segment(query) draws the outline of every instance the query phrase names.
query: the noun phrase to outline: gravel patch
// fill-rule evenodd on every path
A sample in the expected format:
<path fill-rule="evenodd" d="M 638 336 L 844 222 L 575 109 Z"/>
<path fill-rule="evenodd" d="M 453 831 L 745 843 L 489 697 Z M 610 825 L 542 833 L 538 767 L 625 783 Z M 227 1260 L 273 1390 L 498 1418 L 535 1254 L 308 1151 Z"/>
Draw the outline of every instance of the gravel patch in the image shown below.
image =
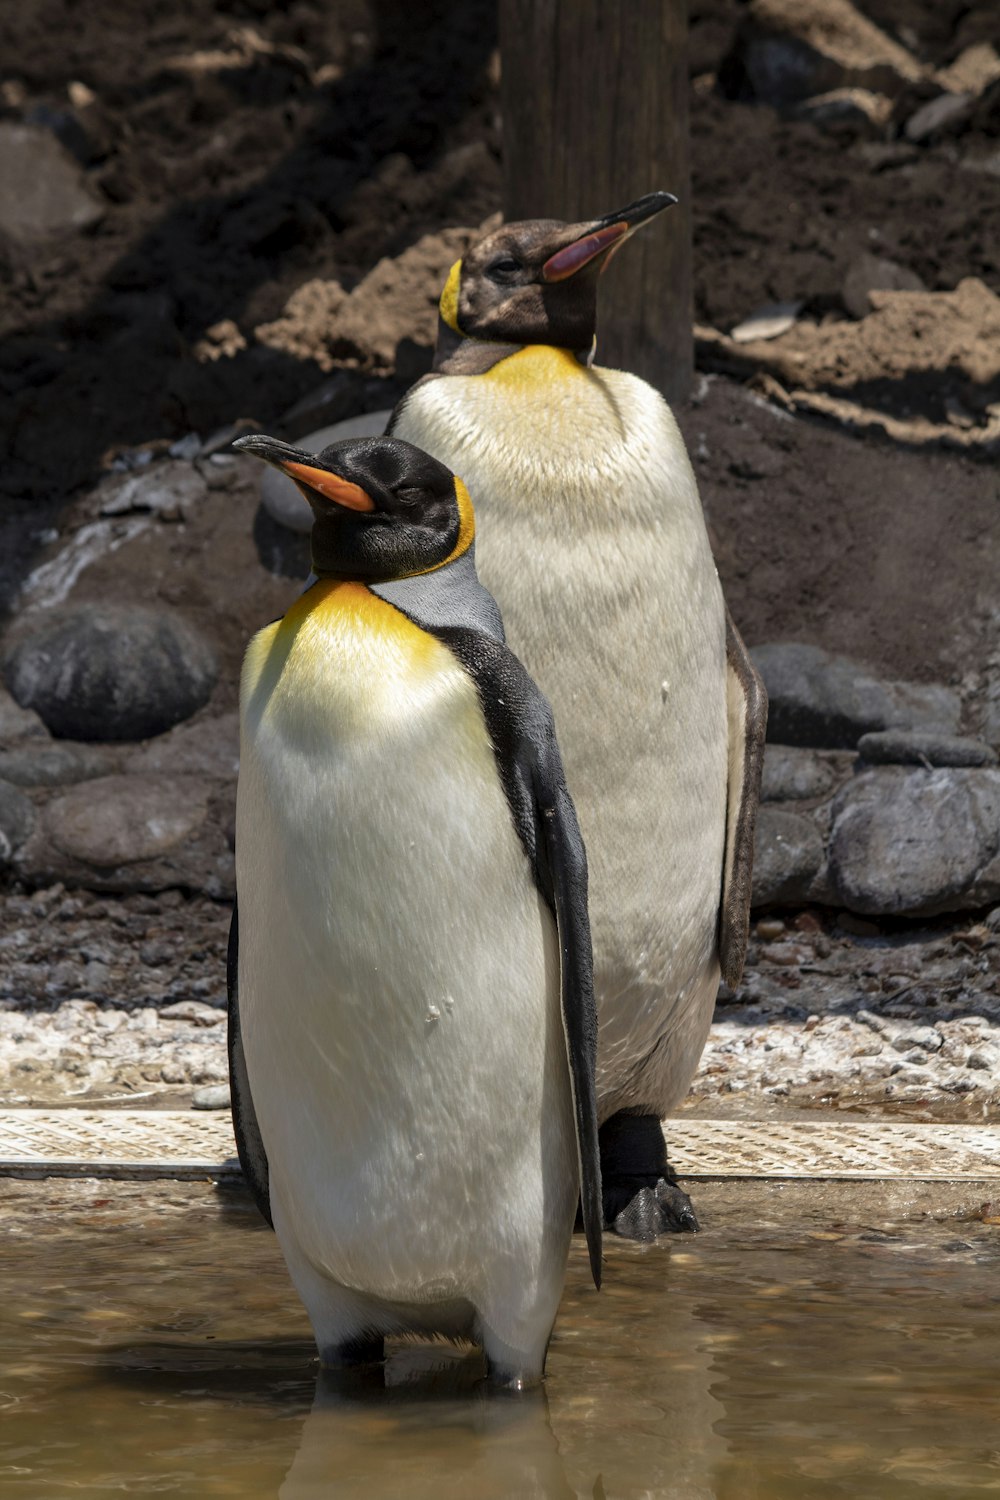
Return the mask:
<path fill-rule="evenodd" d="M 919 1119 L 991 1120 L 1000 1117 L 1000 909 L 983 920 L 885 927 L 810 909 L 783 920 L 771 914 L 754 925 L 745 976 L 736 993 L 722 985 L 712 1031 L 686 1107 L 706 1114 L 767 1113 L 819 1108 Z M 110 897 L 66 891 L 58 885 L 28 896 L 13 890 L 0 894 L 0 1104 L 138 1100 L 182 1107 L 200 1090 L 199 1104 L 226 1082 L 225 963 L 229 905 L 178 892 Z"/>

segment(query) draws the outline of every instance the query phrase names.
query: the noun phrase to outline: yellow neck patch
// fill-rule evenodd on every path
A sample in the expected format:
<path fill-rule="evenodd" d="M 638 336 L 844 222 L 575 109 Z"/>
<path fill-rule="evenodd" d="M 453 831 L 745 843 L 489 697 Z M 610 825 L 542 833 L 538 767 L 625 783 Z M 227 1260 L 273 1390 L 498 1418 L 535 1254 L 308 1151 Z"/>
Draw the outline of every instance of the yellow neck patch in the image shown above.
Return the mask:
<path fill-rule="evenodd" d="M 460 336 L 462 332 L 458 322 L 458 308 L 459 292 L 462 261 L 460 260 L 454 263 L 450 271 L 442 293 L 439 304 L 440 315 L 447 326 Z"/>

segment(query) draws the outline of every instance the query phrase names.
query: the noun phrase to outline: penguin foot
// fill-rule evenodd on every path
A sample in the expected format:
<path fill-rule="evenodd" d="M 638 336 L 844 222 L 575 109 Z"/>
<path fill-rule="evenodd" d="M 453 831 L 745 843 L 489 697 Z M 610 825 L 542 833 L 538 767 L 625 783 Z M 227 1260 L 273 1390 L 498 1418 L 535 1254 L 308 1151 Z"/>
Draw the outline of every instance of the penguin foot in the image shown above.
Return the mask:
<path fill-rule="evenodd" d="M 541 1374 L 527 1372 L 523 1369 L 506 1367 L 495 1363 L 486 1357 L 486 1381 L 491 1392 L 516 1395 L 539 1387 L 542 1380 Z"/>
<path fill-rule="evenodd" d="M 659 1178 L 654 1186 L 641 1186 L 617 1213 L 609 1215 L 605 1198 L 608 1225 L 619 1236 L 641 1242 L 650 1242 L 666 1233 L 693 1233 L 699 1231 L 700 1226 L 690 1199 L 675 1183 Z"/>
<path fill-rule="evenodd" d="M 606 1225 L 621 1237 L 649 1243 L 664 1233 L 696 1233 L 700 1226 L 690 1199 L 677 1185 L 676 1176 L 668 1164 L 661 1123 L 655 1115 L 633 1115 L 620 1112 L 604 1123 L 599 1132 L 603 1187 L 603 1206 Z"/>
<path fill-rule="evenodd" d="M 385 1358 L 385 1348 L 384 1337 L 374 1335 L 345 1341 L 338 1344 L 323 1347 L 320 1352 L 320 1362 L 323 1370 L 339 1370 L 350 1369 L 382 1363 Z"/>

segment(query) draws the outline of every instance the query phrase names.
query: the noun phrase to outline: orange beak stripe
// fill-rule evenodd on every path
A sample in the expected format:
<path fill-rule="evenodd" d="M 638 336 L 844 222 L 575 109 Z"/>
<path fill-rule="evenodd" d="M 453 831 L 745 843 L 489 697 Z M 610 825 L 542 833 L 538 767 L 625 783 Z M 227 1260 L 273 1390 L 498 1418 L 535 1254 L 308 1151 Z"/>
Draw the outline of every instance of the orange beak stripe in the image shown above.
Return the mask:
<path fill-rule="evenodd" d="M 545 282 L 557 282 L 572 276 L 597 256 L 616 244 L 629 233 L 630 226 L 623 221 L 606 227 L 573 242 L 551 256 L 543 265 L 542 276 Z"/>
<path fill-rule="evenodd" d="M 310 490 L 346 508 L 361 512 L 371 512 L 375 510 L 375 503 L 361 487 L 342 479 L 327 470 L 292 461 L 279 464 L 283 471 L 304 491 Z"/>

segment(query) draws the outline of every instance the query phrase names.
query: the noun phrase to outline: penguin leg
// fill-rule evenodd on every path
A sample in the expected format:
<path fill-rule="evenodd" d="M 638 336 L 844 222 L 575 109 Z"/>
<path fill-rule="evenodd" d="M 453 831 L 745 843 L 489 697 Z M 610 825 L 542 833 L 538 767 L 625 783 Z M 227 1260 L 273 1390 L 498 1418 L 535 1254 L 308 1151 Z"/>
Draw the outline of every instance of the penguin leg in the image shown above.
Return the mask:
<path fill-rule="evenodd" d="M 543 1379 L 546 1354 L 551 1330 L 547 1332 L 542 1344 L 536 1339 L 526 1346 L 513 1345 L 505 1340 L 479 1315 L 479 1337 L 482 1343 L 486 1365 L 487 1381 L 493 1389 L 517 1393 L 537 1387 Z"/>
<path fill-rule="evenodd" d="M 374 1364 L 384 1360 L 384 1320 L 376 1306 L 363 1296 L 338 1284 L 320 1273 L 300 1251 L 278 1202 L 272 1201 L 274 1224 L 290 1276 L 309 1316 L 323 1369 L 336 1370 Z"/>
<path fill-rule="evenodd" d="M 620 1112 L 606 1121 L 599 1131 L 605 1224 L 622 1237 L 647 1243 L 666 1233 L 697 1232 L 700 1226 L 690 1199 L 677 1185 L 676 1176 L 668 1164 L 661 1124 L 656 1115 L 636 1115 Z"/>
<path fill-rule="evenodd" d="M 484 1352 L 489 1383 L 494 1389 L 516 1392 L 538 1386 L 543 1378 L 548 1346 L 558 1306 L 564 1273 L 565 1255 L 564 1250 L 556 1266 L 553 1255 L 551 1265 L 532 1266 L 529 1260 L 525 1262 L 522 1282 L 519 1286 L 510 1278 L 493 1284 L 474 1299 L 476 1314 L 475 1330 Z"/>

